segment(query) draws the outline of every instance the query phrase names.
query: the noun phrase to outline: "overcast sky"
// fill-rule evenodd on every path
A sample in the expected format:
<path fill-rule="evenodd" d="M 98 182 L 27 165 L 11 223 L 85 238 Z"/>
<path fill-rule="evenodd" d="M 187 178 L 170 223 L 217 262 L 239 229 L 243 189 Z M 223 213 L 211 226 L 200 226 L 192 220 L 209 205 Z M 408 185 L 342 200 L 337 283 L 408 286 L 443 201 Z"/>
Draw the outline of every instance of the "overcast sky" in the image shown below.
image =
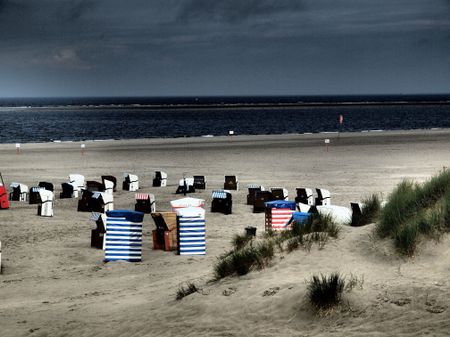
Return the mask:
<path fill-rule="evenodd" d="M 0 0 L 0 97 L 17 96 L 129 96 L 288 95 L 415 93 L 450 93 L 450 0 L 220 0 Z"/>

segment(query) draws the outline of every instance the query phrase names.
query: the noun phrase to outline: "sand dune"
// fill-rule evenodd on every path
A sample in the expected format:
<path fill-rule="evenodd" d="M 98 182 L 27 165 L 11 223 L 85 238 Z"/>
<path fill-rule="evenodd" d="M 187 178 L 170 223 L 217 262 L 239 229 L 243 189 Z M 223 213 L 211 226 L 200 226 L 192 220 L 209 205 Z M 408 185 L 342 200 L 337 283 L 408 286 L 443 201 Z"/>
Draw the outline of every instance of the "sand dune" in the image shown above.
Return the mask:
<path fill-rule="evenodd" d="M 1 172 L 7 184 L 16 181 L 32 186 L 41 181 L 51 181 L 59 189 L 70 173 L 81 173 L 89 180 L 99 180 L 102 174 L 113 174 L 120 180 L 124 171 L 139 175 L 142 192 L 155 193 L 158 211 L 170 210 L 169 201 L 178 198 L 174 193 L 179 179 L 185 171 L 188 175 L 203 174 L 207 179 L 207 190 L 194 194 L 207 201 L 207 256 L 177 256 L 172 253 L 152 250 L 150 232 L 155 227 L 150 216 L 144 216 L 143 263 L 103 262 L 103 251 L 90 248 L 90 213 L 76 212 L 76 199 L 55 199 L 53 219 L 36 216 L 37 205 L 14 202 L 9 210 L 0 210 L 0 239 L 2 243 L 3 272 L 0 276 L 0 336 L 345 336 L 447 336 L 449 329 L 449 238 L 421 245 L 419 255 L 410 260 L 399 257 L 389 241 L 374 240 L 372 233 L 374 224 L 360 228 L 344 227 L 339 239 L 329 241 L 323 250 L 314 245 L 310 252 L 302 250 L 278 254 L 269 268 L 240 277 L 211 282 L 213 266 L 218 256 L 229 248 L 233 234 L 243 232 L 247 225 L 256 226 L 258 235 L 264 231 L 264 214 L 252 214 L 250 206 L 245 205 L 248 183 L 287 187 L 292 199 L 296 187 L 322 187 L 331 190 L 333 204 L 346 206 L 372 193 L 382 193 L 385 197 L 403 177 L 423 181 L 450 163 L 450 130 L 354 134 L 326 135 L 237 136 L 232 139 L 224 137 L 86 142 L 86 152 L 82 157 L 79 143 L 22 144 L 22 154 L 17 155 L 13 144 L 0 144 Z M 316 317 L 305 299 L 306 280 L 316 273 L 334 271 L 356 275 L 364 283 L 345 295 L 345 304 L 327 317 Z M 212 189 L 223 187 L 224 174 L 237 174 L 243 189 L 233 193 L 233 214 L 227 216 L 209 211 Z M 114 196 L 115 209 L 134 209 L 134 193 L 118 190 Z M 175 300 L 176 290 L 187 281 L 194 281 L 202 290 L 179 301 Z M 161 168 L 170 175 L 167 188 L 151 188 L 152 172 Z M 331 145 L 327 153 L 323 140 L 331 137 Z"/>

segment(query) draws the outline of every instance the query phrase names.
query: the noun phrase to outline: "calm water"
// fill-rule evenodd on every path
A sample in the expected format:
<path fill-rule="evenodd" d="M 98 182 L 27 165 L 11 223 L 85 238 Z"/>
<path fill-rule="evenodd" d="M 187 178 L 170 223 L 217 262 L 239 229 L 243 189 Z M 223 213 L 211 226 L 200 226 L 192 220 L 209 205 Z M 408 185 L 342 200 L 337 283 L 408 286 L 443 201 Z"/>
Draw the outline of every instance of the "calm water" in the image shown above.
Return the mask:
<path fill-rule="evenodd" d="M 157 99 L 66 99 L 0 100 L 0 117 L 1 124 L 0 143 L 63 141 L 114 139 L 185 137 L 208 135 L 226 135 L 230 129 L 237 134 L 269 134 L 308 133 L 342 131 L 387 130 L 400 130 L 432 128 L 450 128 L 450 104 L 424 103 L 428 96 L 420 97 L 420 104 L 380 105 L 337 105 L 297 107 L 211 108 L 207 104 L 233 104 L 237 102 L 255 103 L 298 102 L 325 102 L 323 98 L 307 98 L 303 97 L 275 98 L 249 98 L 169 99 L 165 98 Z M 397 96 L 378 97 L 344 97 L 334 98 L 333 102 L 354 101 L 359 102 L 384 100 L 399 101 Z M 171 104 L 196 104 L 196 107 L 171 109 L 167 107 Z M 137 104 L 158 104 L 162 107 L 137 107 Z M 120 107 L 98 107 L 99 104 L 120 104 Z M 432 96 L 433 100 L 449 100 L 448 96 Z M 343 125 L 338 124 L 339 115 L 345 116 Z M 97 106 L 82 106 L 81 102 Z M 76 105 L 68 108 L 68 104 Z M 201 108 L 197 106 L 204 104 Z"/>

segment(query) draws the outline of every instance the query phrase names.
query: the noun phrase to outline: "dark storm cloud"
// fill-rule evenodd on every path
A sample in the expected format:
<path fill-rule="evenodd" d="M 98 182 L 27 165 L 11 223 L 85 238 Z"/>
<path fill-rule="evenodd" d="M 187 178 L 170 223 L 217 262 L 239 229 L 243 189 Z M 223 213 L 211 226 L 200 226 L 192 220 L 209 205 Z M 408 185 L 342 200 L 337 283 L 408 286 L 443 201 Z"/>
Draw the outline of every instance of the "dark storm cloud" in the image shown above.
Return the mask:
<path fill-rule="evenodd" d="M 110 94 L 185 94 L 254 93 L 351 92 L 364 89 L 373 92 L 412 90 L 421 91 L 420 87 L 430 86 L 427 90 L 441 90 L 450 87 L 450 0 L 379 0 L 298 0 L 226 0 L 222 1 L 202 0 L 57 0 L 0 0 L 0 92 L 13 91 L 11 84 L 16 82 L 21 91 L 31 80 L 48 84 L 48 90 Z"/>

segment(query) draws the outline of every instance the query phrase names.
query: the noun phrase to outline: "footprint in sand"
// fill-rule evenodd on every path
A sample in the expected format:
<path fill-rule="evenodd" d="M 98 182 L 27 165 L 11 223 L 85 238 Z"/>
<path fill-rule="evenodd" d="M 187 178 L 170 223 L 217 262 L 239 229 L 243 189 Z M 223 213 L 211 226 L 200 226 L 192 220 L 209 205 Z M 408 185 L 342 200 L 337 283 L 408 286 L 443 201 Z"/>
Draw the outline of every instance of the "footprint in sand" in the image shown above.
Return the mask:
<path fill-rule="evenodd" d="M 237 288 L 231 287 L 222 291 L 224 292 L 222 294 L 225 296 L 230 296 L 236 292 L 237 290 Z"/>
<path fill-rule="evenodd" d="M 278 293 L 280 289 L 280 287 L 274 287 L 272 288 L 267 289 L 269 290 L 265 290 L 262 296 L 264 297 L 268 296 L 272 296 Z"/>

